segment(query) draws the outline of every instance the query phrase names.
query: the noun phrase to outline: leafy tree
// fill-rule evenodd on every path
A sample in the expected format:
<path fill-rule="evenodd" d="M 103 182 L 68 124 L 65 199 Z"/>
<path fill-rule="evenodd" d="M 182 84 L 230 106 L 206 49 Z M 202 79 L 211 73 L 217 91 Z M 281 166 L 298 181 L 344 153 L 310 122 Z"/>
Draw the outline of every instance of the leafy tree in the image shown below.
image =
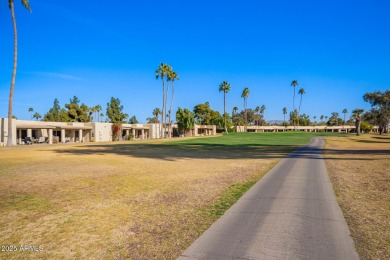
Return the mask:
<path fill-rule="evenodd" d="M 13 24 L 14 44 L 14 56 L 13 67 L 9 98 L 8 117 L 8 133 L 7 146 L 12 146 L 13 132 L 12 133 L 13 126 L 13 121 L 12 123 L 13 114 L 12 116 L 13 110 L 13 99 L 15 83 L 16 78 L 17 62 L 18 51 L 17 38 L 17 28 L 15 14 L 14 5 L 14 1 L 12 0 L 8 0 L 12 20 Z M 31 9 L 28 0 L 22 0 L 22 4 L 27 10 L 31 12 Z"/>
<path fill-rule="evenodd" d="M 43 117 L 37 112 L 36 113 L 35 112 L 33 116 L 37 121 L 41 118 Z"/>
<path fill-rule="evenodd" d="M 245 116 L 245 131 L 247 128 L 248 123 L 247 108 L 247 99 L 249 96 L 250 92 L 248 88 L 249 87 L 245 87 L 241 95 L 241 96 L 244 100 L 244 104 Z"/>
<path fill-rule="evenodd" d="M 246 124 L 249 125 L 255 125 L 257 120 L 259 120 L 258 117 L 258 116 L 255 111 L 255 110 L 249 108 L 249 109 L 244 110 L 240 111 L 240 113 L 236 115 L 236 121 L 237 125 L 241 125 L 245 126 Z"/>
<path fill-rule="evenodd" d="M 289 114 L 290 124 L 295 126 L 296 122 L 299 120 L 298 117 L 298 112 L 296 108 L 295 110 L 290 112 Z"/>
<path fill-rule="evenodd" d="M 147 118 L 146 119 L 147 123 L 150 124 L 155 124 L 160 122 L 154 117 L 149 117 Z"/>
<path fill-rule="evenodd" d="M 390 90 L 386 90 L 385 92 L 377 91 L 371 93 L 369 92 L 364 95 L 363 98 L 365 102 L 370 102 L 372 109 L 365 114 L 364 117 L 374 124 L 378 125 L 379 129 L 379 133 L 387 132 L 387 127 L 390 121 Z"/>
<path fill-rule="evenodd" d="M 55 97 L 53 106 L 44 116 L 43 121 L 54 122 L 66 122 L 70 121 L 70 120 L 67 114 L 66 110 L 60 108 L 59 102 L 57 98 L 56 99 Z"/>
<path fill-rule="evenodd" d="M 88 106 L 83 103 L 79 106 L 80 101 L 77 96 L 74 96 L 71 100 L 70 98 L 70 103 L 64 105 L 69 110 L 67 111 L 69 120 L 67 121 L 76 122 L 89 122 L 89 118 L 88 113 L 91 110 Z"/>
<path fill-rule="evenodd" d="M 28 111 L 29 113 L 30 111 L 31 119 L 32 121 L 33 115 L 34 114 L 32 114 L 34 110 L 33 109 L 31 106 Z"/>
<path fill-rule="evenodd" d="M 309 126 L 311 124 L 310 117 L 309 115 L 303 114 L 299 116 L 299 125 L 304 126 Z"/>
<path fill-rule="evenodd" d="M 226 81 L 224 81 L 220 84 L 219 88 L 219 92 L 223 92 L 224 94 L 224 125 L 225 132 L 228 133 L 226 123 L 226 93 L 228 93 L 229 92 L 231 88 L 230 84 Z"/>
<path fill-rule="evenodd" d="M 332 112 L 332 114 L 327 123 L 328 125 L 332 126 L 336 126 L 342 124 L 343 120 L 340 118 L 339 117 L 339 113 L 337 112 Z"/>
<path fill-rule="evenodd" d="M 362 132 L 367 132 L 367 133 L 373 130 L 374 126 L 364 121 L 362 121 L 361 124 L 360 128 Z"/>
<path fill-rule="evenodd" d="M 179 107 L 177 112 L 176 113 L 176 118 L 179 130 L 189 130 L 194 129 L 195 121 L 194 115 L 190 110 L 186 109 L 182 109 Z"/>
<path fill-rule="evenodd" d="M 107 103 L 107 107 L 106 114 L 108 118 L 110 123 L 119 124 L 125 123 L 125 121 L 128 117 L 128 114 L 124 113 L 123 112 L 123 105 L 120 104 L 120 100 L 117 98 L 111 97 L 111 99 L 109 103 Z"/>
<path fill-rule="evenodd" d="M 135 115 L 131 117 L 128 122 L 130 124 L 138 124 L 139 123 L 138 120 L 137 120 Z"/>
<path fill-rule="evenodd" d="M 209 104 L 207 102 L 204 104 L 199 104 L 195 106 L 193 111 L 195 115 L 194 116 L 197 122 L 202 125 L 216 125 L 220 128 L 224 127 L 223 126 L 223 118 L 218 111 L 215 111 L 211 109 Z"/>

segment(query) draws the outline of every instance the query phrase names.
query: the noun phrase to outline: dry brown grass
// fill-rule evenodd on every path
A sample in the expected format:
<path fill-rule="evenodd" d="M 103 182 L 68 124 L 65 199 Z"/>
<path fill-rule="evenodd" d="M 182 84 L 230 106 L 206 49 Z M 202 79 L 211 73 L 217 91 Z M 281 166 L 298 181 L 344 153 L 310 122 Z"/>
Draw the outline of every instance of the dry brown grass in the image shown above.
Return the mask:
<path fill-rule="evenodd" d="M 278 160 L 278 156 L 262 156 L 249 149 L 238 151 L 237 156 L 228 158 L 216 157 L 210 153 L 223 154 L 230 151 L 214 151 L 198 149 L 188 150 L 158 145 L 161 141 L 78 145 L 35 145 L 0 149 L 0 245 L 34 245 L 43 247 L 43 252 L 0 252 L 0 258 L 21 259 L 35 257 L 55 259 L 59 258 L 140 259 L 164 259 L 175 258 L 201 234 L 217 218 L 203 209 L 216 202 L 219 196 L 233 183 L 241 183 L 257 178 L 274 164 Z"/>
<path fill-rule="evenodd" d="M 355 136 L 350 135 L 346 138 L 342 137 L 328 137 L 326 140 L 325 155 L 327 168 L 336 193 L 337 198 L 346 218 L 353 238 L 361 259 L 390 259 L 390 136 L 369 135 Z"/>

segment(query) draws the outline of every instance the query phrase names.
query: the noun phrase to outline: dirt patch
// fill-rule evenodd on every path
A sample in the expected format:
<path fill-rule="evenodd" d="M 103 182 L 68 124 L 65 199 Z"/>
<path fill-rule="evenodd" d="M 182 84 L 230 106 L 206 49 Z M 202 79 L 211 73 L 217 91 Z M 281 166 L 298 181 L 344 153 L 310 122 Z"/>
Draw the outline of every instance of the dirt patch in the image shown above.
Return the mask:
<path fill-rule="evenodd" d="M 390 259 L 390 135 L 381 136 L 377 135 L 363 135 L 359 137 L 354 136 L 342 137 L 327 137 L 324 155 L 330 178 L 336 193 L 337 198 L 345 216 L 357 249 L 361 259 Z"/>

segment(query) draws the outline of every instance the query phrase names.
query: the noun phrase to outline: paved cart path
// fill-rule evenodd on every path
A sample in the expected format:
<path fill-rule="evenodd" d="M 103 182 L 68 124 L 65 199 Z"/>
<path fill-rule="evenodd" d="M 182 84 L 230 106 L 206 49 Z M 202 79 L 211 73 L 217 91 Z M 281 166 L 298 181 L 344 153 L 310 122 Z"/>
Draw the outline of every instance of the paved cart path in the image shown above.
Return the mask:
<path fill-rule="evenodd" d="M 359 259 L 352 240 L 345 220 L 336 200 L 327 172 L 322 154 L 322 148 L 324 141 L 320 138 L 313 138 L 309 144 L 293 152 L 278 164 L 257 183 L 178 258 L 182 260 L 195 259 L 330 259 Z"/>

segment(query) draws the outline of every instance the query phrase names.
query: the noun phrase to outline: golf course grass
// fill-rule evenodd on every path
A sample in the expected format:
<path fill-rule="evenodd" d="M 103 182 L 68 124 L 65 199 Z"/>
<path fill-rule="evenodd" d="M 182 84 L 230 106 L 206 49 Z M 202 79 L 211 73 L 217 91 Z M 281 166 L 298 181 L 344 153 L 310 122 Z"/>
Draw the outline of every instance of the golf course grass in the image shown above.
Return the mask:
<path fill-rule="evenodd" d="M 0 252 L 0 258 L 11 259 L 42 258 L 93 258 L 174 259 L 185 249 L 246 191 L 282 158 L 299 146 L 308 142 L 312 136 L 331 135 L 322 133 L 235 133 L 216 137 L 188 138 L 183 139 L 132 141 L 113 143 L 99 143 L 20 146 L 0 149 L 0 244 L 14 247 L 18 250 Z M 34 246 L 39 251 L 21 250 L 21 246 Z"/>

